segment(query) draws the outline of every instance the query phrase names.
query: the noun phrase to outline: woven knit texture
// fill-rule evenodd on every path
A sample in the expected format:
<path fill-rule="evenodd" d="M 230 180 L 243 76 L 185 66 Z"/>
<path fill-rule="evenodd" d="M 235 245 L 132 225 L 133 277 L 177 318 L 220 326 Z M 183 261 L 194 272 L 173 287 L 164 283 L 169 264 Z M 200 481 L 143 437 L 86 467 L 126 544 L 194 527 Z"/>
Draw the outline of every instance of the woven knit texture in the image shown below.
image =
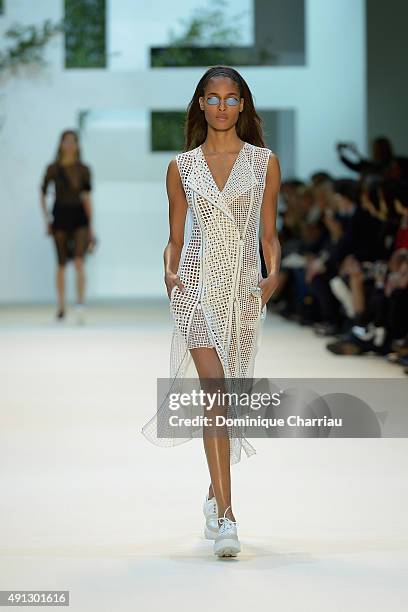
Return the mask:
<path fill-rule="evenodd" d="M 254 374 L 255 357 L 260 344 L 262 323 L 266 315 L 266 306 L 262 307 L 261 297 L 251 292 L 262 278 L 259 245 L 260 216 L 270 149 L 256 146 L 245 142 L 237 156 L 223 190 L 219 190 L 200 146 L 175 156 L 188 206 L 186 220 L 184 244 L 177 273 L 186 289 L 183 293 L 176 285 L 171 291 L 170 308 L 174 322 L 170 353 L 170 391 L 182 393 L 183 381 L 192 359 L 190 349 L 204 346 L 216 348 L 226 379 L 252 378 Z M 188 438 L 175 438 L 173 428 L 166 424 L 169 416 L 168 403 L 164 398 L 156 414 L 144 425 L 142 432 L 150 441 L 163 446 L 172 446 L 202 435 L 202 430 L 193 428 Z M 235 427 L 229 429 L 231 464 L 239 462 L 243 447 L 248 457 L 256 450 Z M 233 416 L 235 412 L 232 405 L 227 416 Z M 238 388 L 235 381 L 234 392 Z"/>

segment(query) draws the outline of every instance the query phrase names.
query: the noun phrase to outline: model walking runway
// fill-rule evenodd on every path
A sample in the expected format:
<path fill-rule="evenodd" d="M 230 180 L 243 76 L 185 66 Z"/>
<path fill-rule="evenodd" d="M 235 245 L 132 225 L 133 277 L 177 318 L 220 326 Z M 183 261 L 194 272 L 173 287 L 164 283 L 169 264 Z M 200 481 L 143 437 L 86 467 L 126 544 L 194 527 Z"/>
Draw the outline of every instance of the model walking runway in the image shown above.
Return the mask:
<path fill-rule="evenodd" d="M 175 446 L 195 437 L 203 437 L 211 482 L 203 504 L 206 537 L 214 540 L 214 553 L 219 556 L 234 556 L 240 551 L 235 518 L 232 510 L 230 465 L 240 462 L 242 447 L 248 457 L 256 451 L 237 426 L 216 426 L 216 415 L 230 417 L 237 415 L 234 400 L 223 406 L 218 402 L 207 415 L 209 422 L 190 429 L 181 437 L 169 417 L 168 397 L 183 393 L 183 380 L 193 359 L 202 389 L 208 392 L 216 385 L 232 397 L 241 381 L 253 378 L 256 353 L 260 343 L 261 328 L 266 312 L 266 303 L 277 286 L 280 261 L 280 248 L 276 228 L 277 201 L 280 184 L 280 170 L 277 156 L 265 145 L 259 117 L 254 106 L 251 92 L 246 82 L 236 70 L 227 66 L 216 66 L 209 69 L 199 81 L 187 111 L 185 151 L 177 155 L 169 164 L 166 181 L 169 204 L 170 237 L 164 252 L 165 278 L 174 324 L 170 355 L 170 377 L 169 390 L 154 416 L 144 425 L 142 432 L 150 441 L 163 446 Z M 268 274 L 264 279 L 261 271 L 260 242 Z"/>

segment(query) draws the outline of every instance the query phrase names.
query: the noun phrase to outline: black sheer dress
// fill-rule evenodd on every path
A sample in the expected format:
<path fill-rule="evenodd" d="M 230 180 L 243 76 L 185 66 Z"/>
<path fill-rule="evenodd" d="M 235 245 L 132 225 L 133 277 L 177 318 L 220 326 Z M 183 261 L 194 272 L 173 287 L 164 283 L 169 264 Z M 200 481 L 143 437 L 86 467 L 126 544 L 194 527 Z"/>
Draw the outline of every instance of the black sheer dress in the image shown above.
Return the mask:
<path fill-rule="evenodd" d="M 58 263 L 63 266 L 67 261 L 76 257 L 85 257 L 89 239 L 89 220 L 81 198 L 82 192 L 91 192 L 91 172 L 88 166 L 79 161 L 69 165 L 62 165 L 56 162 L 48 165 L 42 181 L 41 190 L 45 196 L 50 182 L 54 182 L 55 198 L 52 212 L 53 218 L 52 227 Z"/>

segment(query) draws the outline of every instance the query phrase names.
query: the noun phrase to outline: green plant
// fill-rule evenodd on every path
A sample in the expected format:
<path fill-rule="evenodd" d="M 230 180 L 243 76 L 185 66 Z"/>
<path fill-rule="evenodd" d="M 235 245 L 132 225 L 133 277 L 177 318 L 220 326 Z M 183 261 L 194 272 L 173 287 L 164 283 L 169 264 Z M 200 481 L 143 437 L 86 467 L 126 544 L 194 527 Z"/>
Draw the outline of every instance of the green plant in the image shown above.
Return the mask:
<path fill-rule="evenodd" d="M 69 68 L 105 68 L 107 56 L 106 51 L 106 0 L 65 0 L 65 18 L 64 22 L 65 42 L 65 66 Z"/>
<path fill-rule="evenodd" d="M 151 147 L 152 151 L 177 151 L 183 149 L 184 139 L 183 127 L 185 116 L 185 112 L 181 111 L 151 111 Z"/>
<path fill-rule="evenodd" d="M 60 32 L 65 34 L 65 64 L 67 68 L 94 68 L 106 66 L 106 50 L 105 37 L 106 33 L 105 16 L 105 0 L 65 0 L 65 18 L 56 24 L 47 19 L 41 26 L 24 26 L 17 24 L 8 29 L 3 35 L 13 43 L 0 52 L 0 73 L 9 70 L 15 71 L 19 65 L 35 64 L 44 65 L 43 53 L 47 44 L 53 36 Z"/>
<path fill-rule="evenodd" d="M 227 19 L 225 15 L 225 9 L 228 3 L 226 0 L 213 0 L 214 7 L 198 8 L 187 18 L 180 20 L 181 32 L 177 35 L 172 28 L 168 32 L 168 42 L 165 47 L 152 53 L 152 66 L 156 67 L 173 66 L 183 66 L 210 65 L 224 62 L 227 48 L 230 48 L 230 55 L 233 55 L 234 45 L 240 40 L 241 32 L 240 21 L 246 12 L 244 12 Z"/>
<path fill-rule="evenodd" d="M 169 41 L 168 46 L 174 47 L 200 45 L 207 46 L 223 46 L 234 45 L 239 40 L 241 33 L 241 29 L 238 24 L 239 20 L 244 16 L 245 12 L 234 16 L 226 21 L 225 9 L 229 3 L 225 0 L 213 0 L 214 8 L 196 8 L 190 17 L 179 20 L 185 30 L 180 34 L 175 34 L 173 29 L 169 29 Z"/>
<path fill-rule="evenodd" d="M 0 73 L 9 70 L 16 70 L 19 65 L 38 64 L 45 64 L 43 53 L 45 47 L 51 38 L 63 29 L 62 23 L 53 24 L 50 20 L 46 20 L 41 26 L 22 26 L 18 24 L 14 25 L 6 31 L 4 36 L 12 41 L 12 45 L 4 50 L 0 51 Z"/>

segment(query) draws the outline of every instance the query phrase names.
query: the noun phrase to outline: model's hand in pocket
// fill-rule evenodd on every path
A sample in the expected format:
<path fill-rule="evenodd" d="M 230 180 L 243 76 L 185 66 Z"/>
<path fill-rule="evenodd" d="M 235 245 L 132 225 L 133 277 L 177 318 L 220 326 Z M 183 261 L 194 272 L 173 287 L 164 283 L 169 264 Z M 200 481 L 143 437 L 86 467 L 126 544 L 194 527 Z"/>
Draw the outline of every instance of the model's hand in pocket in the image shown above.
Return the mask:
<path fill-rule="evenodd" d="M 279 283 L 279 273 L 270 273 L 267 277 L 262 279 L 257 285 L 262 288 L 262 292 L 261 299 L 262 307 L 267 303 L 272 295 L 275 291 Z"/>
<path fill-rule="evenodd" d="M 167 272 L 165 275 L 165 282 L 169 299 L 171 298 L 171 293 L 175 286 L 177 286 L 178 287 L 180 291 L 184 292 L 185 288 L 183 284 L 178 275 L 171 272 Z"/>

